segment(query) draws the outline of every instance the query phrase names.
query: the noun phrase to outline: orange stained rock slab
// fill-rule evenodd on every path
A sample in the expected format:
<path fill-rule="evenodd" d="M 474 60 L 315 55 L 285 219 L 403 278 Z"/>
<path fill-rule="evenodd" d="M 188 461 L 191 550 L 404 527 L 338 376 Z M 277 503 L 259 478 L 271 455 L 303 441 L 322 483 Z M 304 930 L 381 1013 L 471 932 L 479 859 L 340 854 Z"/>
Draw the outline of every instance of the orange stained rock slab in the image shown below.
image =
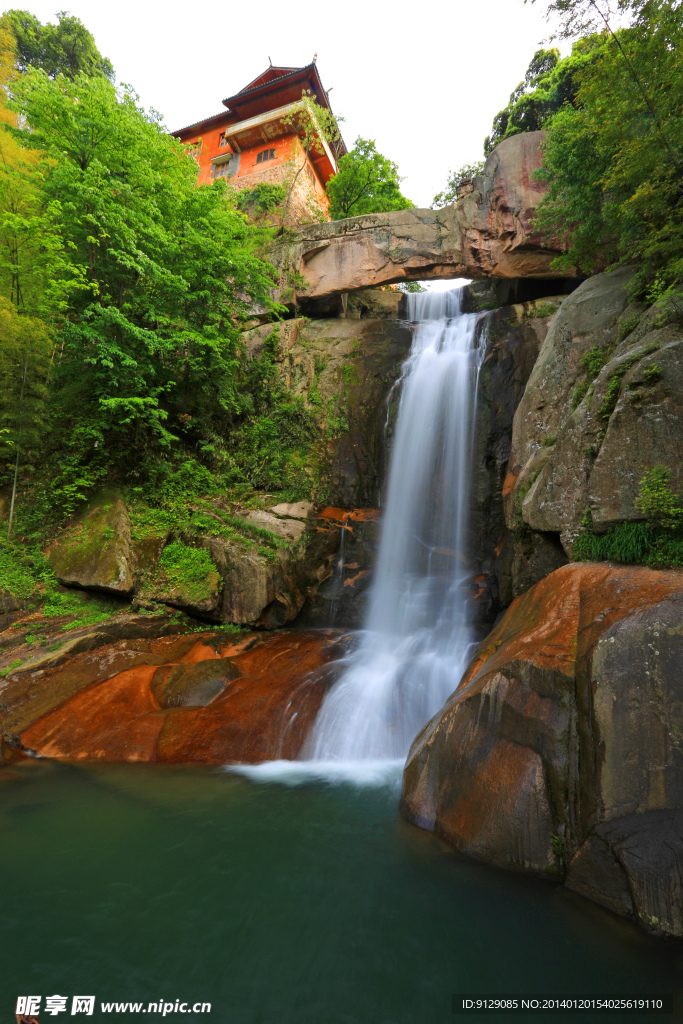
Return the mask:
<path fill-rule="evenodd" d="M 495 550 L 496 556 L 500 556 L 509 535 L 509 531 L 505 530 L 501 536 L 494 550 Z"/>
<path fill-rule="evenodd" d="M 88 687 L 21 733 L 21 744 L 42 756 L 63 759 L 121 761 L 152 761 L 158 735 L 163 725 L 163 717 L 152 697 L 149 684 L 158 666 L 144 665 L 122 672 L 112 678 Z"/>
<path fill-rule="evenodd" d="M 357 509 L 350 512 L 349 516 L 350 522 L 377 522 L 381 517 L 381 510 L 377 509 Z"/>
<path fill-rule="evenodd" d="M 366 577 L 370 574 L 370 570 L 361 570 L 355 575 L 344 581 L 343 586 L 345 588 L 350 588 L 354 589 L 357 583 L 362 579 Z"/>
<path fill-rule="evenodd" d="M 200 641 L 195 644 L 184 654 L 178 659 L 180 662 L 192 664 L 209 659 L 218 659 L 220 656 L 213 646 L 210 646 Z"/>
<path fill-rule="evenodd" d="M 329 520 L 347 528 L 349 523 L 378 522 L 381 516 L 381 510 L 377 509 L 354 509 L 350 510 L 329 506 L 319 512 L 317 517 Z"/>
<path fill-rule="evenodd" d="M 235 643 L 220 644 L 218 651 L 202 641 L 182 652 L 175 662 L 168 662 L 182 683 L 182 670 L 196 674 L 194 667 L 202 661 L 230 658 L 224 687 L 203 706 L 161 707 L 155 696 L 161 689 L 151 686 L 154 675 L 161 670 L 158 655 L 152 664 L 138 666 L 87 687 L 29 726 L 21 735 L 21 744 L 43 756 L 72 760 L 140 761 L 224 763 L 228 761 L 253 761 L 297 755 L 331 678 L 324 666 L 345 653 L 348 637 L 329 631 L 292 632 L 245 638 Z"/>
<path fill-rule="evenodd" d="M 506 497 L 511 493 L 518 478 L 518 474 L 515 474 L 510 471 L 508 471 L 503 483 L 502 493 L 502 497 Z"/>
<path fill-rule="evenodd" d="M 632 611 L 655 604 L 683 589 L 683 570 L 666 571 L 604 563 L 573 563 L 560 568 L 513 601 L 501 621 L 479 648 L 462 681 L 461 689 L 477 676 L 497 671 L 506 663 L 518 657 L 541 668 L 553 669 L 571 677 L 582 664 L 601 635 L 614 623 Z"/>

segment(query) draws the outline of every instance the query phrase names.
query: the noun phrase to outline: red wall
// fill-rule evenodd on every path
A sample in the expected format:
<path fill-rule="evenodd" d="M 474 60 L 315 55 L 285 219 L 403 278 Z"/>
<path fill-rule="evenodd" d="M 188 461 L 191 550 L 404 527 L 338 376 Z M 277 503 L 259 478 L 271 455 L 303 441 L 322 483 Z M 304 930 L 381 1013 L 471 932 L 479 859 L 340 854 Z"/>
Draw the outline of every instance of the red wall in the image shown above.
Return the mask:
<path fill-rule="evenodd" d="M 295 133 L 260 144 L 241 152 L 239 170 L 236 178 L 241 179 L 255 171 L 266 170 L 288 162 L 292 159 L 292 148 L 294 144 L 298 167 L 304 152 Z M 216 156 L 231 152 L 230 146 L 219 147 L 219 139 L 226 127 L 222 125 L 199 134 L 187 137 L 182 141 L 186 148 L 201 139 L 202 147 L 198 162 L 200 169 L 198 179 L 199 184 L 211 183 L 213 179 L 211 175 L 211 159 Z M 256 164 L 258 154 L 267 149 L 275 149 L 275 159 Z M 324 196 L 325 190 L 314 168 L 309 164 L 315 176 L 317 194 Z"/>

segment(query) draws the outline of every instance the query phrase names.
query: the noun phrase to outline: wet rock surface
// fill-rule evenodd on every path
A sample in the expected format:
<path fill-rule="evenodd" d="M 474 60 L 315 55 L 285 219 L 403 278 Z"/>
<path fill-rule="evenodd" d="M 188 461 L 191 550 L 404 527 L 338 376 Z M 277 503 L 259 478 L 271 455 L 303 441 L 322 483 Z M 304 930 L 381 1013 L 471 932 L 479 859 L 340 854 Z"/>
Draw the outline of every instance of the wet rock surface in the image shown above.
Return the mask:
<path fill-rule="evenodd" d="M 328 506 L 319 516 L 338 528 L 340 537 L 333 574 L 309 597 L 297 621 L 297 625 L 320 627 L 329 626 L 358 629 L 362 628 L 365 621 L 372 575 L 379 547 L 381 513 L 379 509 L 363 509 L 347 510 Z"/>
<path fill-rule="evenodd" d="M 405 770 L 401 810 L 410 821 L 432 831 L 462 853 L 499 865 L 556 879 L 653 930 L 683 936 L 680 893 L 683 852 L 680 835 L 683 792 L 683 698 L 680 687 L 680 666 L 683 662 L 683 573 L 589 563 L 562 567 L 520 596 L 478 649 L 457 691 L 414 741 Z"/>
<path fill-rule="evenodd" d="M 514 416 L 534 368 L 540 350 L 566 296 L 557 295 L 502 307 L 490 314 L 482 328 L 487 333 L 487 353 L 480 372 L 474 459 L 475 472 L 471 511 L 471 546 L 475 553 L 477 569 L 475 596 L 479 621 L 490 625 L 498 614 L 513 598 L 566 561 L 566 557 L 550 539 L 532 537 L 529 529 L 526 536 L 519 539 L 509 530 L 505 515 L 505 483 L 511 451 Z"/>
<path fill-rule="evenodd" d="M 311 466 L 311 472 L 319 474 L 327 503 L 347 508 L 377 507 L 386 472 L 387 429 L 391 430 L 393 389 L 412 343 L 412 330 L 409 324 L 400 320 L 369 318 L 359 320 L 348 318 L 309 320 L 299 317 L 279 325 L 275 361 L 287 390 L 292 394 L 304 398 L 318 421 L 322 436 L 327 438 L 326 451 L 318 466 Z M 248 353 L 258 358 L 266 339 L 273 333 L 273 325 L 264 325 L 246 333 Z"/>
<path fill-rule="evenodd" d="M 334 678 L 334 661 L 347 652 L 351 637 L 338 631 L 285 632 L 228 638 L 209 633 L 114 644 L 91 653 L 77 655 L 66 664 L 45 673 L 39 680 L 15 677 L 0 693 L 4 705 L 3 724 L 11 743 L 24 751 L 56 759 L 220 764 L 232 761 L 253 762 L 270 759 L 296 757 L 328 686 Z"/>

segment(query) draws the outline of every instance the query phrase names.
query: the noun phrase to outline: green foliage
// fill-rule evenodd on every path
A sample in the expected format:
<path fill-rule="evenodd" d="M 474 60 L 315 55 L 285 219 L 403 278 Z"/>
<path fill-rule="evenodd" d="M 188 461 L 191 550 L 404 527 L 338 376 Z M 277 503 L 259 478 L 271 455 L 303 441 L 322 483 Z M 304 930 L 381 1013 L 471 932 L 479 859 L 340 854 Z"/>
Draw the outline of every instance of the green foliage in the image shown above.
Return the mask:
<path fill-rule="evenodd" d="M 531 308 L 526 315 L 528 319 L 533 319 L 549 317 L 556 313 L 558 308 L 557 305 L 550 303 L 545 303 Z"/>
<path fill-rule="evenodd" d="M 266 338 L 260 357 L 251 361 L 244 369 L 243 385 L 250 402 L 249 412 L 234 428 L 227 441 L 228 468 L 227 481 L 235 483 L 247 483 L 256 489 L 277 490 L 289 489 L 302 496 L 310 496 L 311 481 L 305 470 L 313 448 L 320 439 L 320 433 L 314 417 L 301 397 L 291 395 L 286 388 L 277 362 L 279 339 L 278 333 L 276 329 Z"/>
<path fill-rule="evenodd" d="M 548 435 L 543 439 L 542 443 L 543 447 L 549 448 L 554 446 L 557 440 L 557 433 L 552 435 Z"/>
<path fill-rule="evenodd" d="M 653 529 L 646 523 L 631 522 L 618 524 L 604 534 L 597 536 L 589 532 L 583 533 L 578 537 L 574 547 L 573 556 L 575 560 L 611 561 L 627 564 L 642 564 L 657 568 L 683 568 L 683 537 L 679 534 L 664 534 Z"/>
<path fill-rule="evenodd" d="M 561 836 L 554 834 L 551 838 L 551 846 L 554 853 L 561 861 L 564 861 L 566 857 L 566 846 L 565 841 Z"/>
<path fill-rule="evenodd" d="M 41 607 L 41 615 L 48 617 L 75 616 L 60 627 L 63 632 L 79 628 L 83 628 L 106 621 L 116 614 L 124 614 L 130 611 L 129 606 L 113 598 L 97 597 L 93 595 L 83 595 L 73 592 L 64 592 L 56 590 L 48 592 L 45 602 Z"/>
<path fill-rule="evenodd" d="M 640 322 L 640 315 L 634 311 L 619 322 L 617 335 L 617 339 L 619 343 L 622 341 L 637 328 Z"/>
<path fill-rule="evenodd" d="M 192 601 L 200 601 L 210 596 L 214 591 L 219 578 L 216 568 L 206 549 L 190 547 L 180 541 L 176 541 L 164 547 L 157 568 L 164 574 L 172 588 L 183 591 Z"/>
<path fill-rule="evenodd" d="M 40 613 L 43 618 L 70 617 L 69 621 L 61 627 L 63 631 L 89 626 L 108 619 L 115 614 L 128 611 L 128 606 L 115 599 L 59 589 L 52 568 L 39 547 L 29 547 L 5 541 L 0 548 L 0 588 L 7 590 L 20 600 L 32 600 L 40 604 Z M 27 635 L 26 643 L 33 642 Z"/>
<path fill-rule="evenodd" d="M 332 220 L 369 213 L 412 208 L 414 204 L 400 193 L 401 178 L 396 164 L 378 152 L 374 141 L 357 137 L 353 150 L 340 158 L 337 173 L 327 184 L 327 194 L 330 201 L 329 213 Z"/>
<path fill-rule="evenodd" d="M 571 105 L 576 98 L 581 74 L 595 60 L 595 50 L 601 43 L 595 38 L 587 37 L 576 43 L 569 57 L 561 59 L 557 49 L 542 49 L 536 52 L 528 68 L 524 79 L 511 94 L 507 106 L 494 117 L 491 131 L 484 142 L 484 152 L 488 156 L 499 143 L 515 135 L 545 128 L 550 118 L 566 104 Z"/>
<path fill-rule="evenodd" d="M 47 581 L 54 582 L 54 577 L 45 560 L 39 551 L 32 552 L 21 546 L 6 541 L 0 548 L 0 588 L 9 591 L 12 595 L 21 600 L 30 599 L 38 587 Z"/>
<path fill-rule="evenodd" d="M 439 208 L 456 202 L 458 197 L 457 192 L 459 186 L 463 181 L 471 179 L 482 173 L 485 161 L 481 161 L 463 165 L 458 170 L 449 172 L 446 188 L 435 196 L 431 204 L 431 208 Z"/>
<path fill-rule="evenodd" d="M 603 367 L 606 363 L 609 356 L 609 350 L 597 347 L 593 347 L 580 358 L 580 366 L 590 381 L 594 380 L 598 375 Z"/>
<path fill-rule="evenodd" d="M 95 45 L 94 38 L 78 18 L 63 11 L 57 13 L 57 24 L 43 24 L 30 12 L 23 10 L 10 10 L 4 14 L 4 21 L 9 24 L 16 38 L 17 46 L 17 68 L 23 73 L 30 69 L 40 69 L 53 79 L 62 74 L 72 79 L 79 74 L 102 75 L 114 80 L 114 70 L 110 61 L 102 56 Z"/>
<path fill-rule="evenodd" d="M 127 480 L 153 477 L 160 462 L 177 470 L 181 448 L 193 450 L 195 460 L 217 471 L 227 460 L 223 439 L 252 406 L 242 387 L 240 327 L 254 300 L 269 308 L 273 271 L 256 253 L 265 235 L 233 207 L 225 182 L 196 187 L 196 165 L 163 129 L 156 116 L 142 111 L 130 89 L 119 92 L 103 77 L 50 80 L 43 72 L 28 72 L 15 86 L 18 108 L 26 124 L 22 137 L 47 160 L 38 186 L 44 207 L 60 204 L 59 228 L 70 264 L 55 276 L 80 283 L 68 296 L 68 316 L 59 320 L 46 421 L 53 504 L 70 507 L 105 474 L 115 468 Z"/>
<path fill-rule="evenodd" d="M 572 391 L 571 400 L 571 408 L 573 412 L 581 403 L 588 391 L 589 385 L 587 381 L 584 381 L 577 384 Z"/>
<path fill-rule="evenodd" d="M 639 493 L 635 503 L 637 508 L 643 513 L 649 525 L 655 529 L 671 531 L 679 530 L 683 525 L 683 510 L 679 496 L 672 491 L 671 484 L 671 472 L 661 464 L 656 464 L 643 478 L 640 484 Z"/>
<path fill-rule="evenodd" d="M 41 442 L 44 429 L 45 409 L 52 351 L 52 343 L 44 323 L 37 319 L 21 315 L 7 300 L 0 297 L 0 392 L 2 399 L 0 406 L 0 466 L 4 461 L 6 468 L 5 480 L 14 478 L 12 470 L 31 471 L 40 456 Z"/>
<path fill-rule="evenodd" d="M 315 156 L 324 155 L 326 145 L 334 151 L 338 150 L 341 139 L 338 122 L 344 121 L 342 117 L 335 117 L 331 110 L 321 106 L 313 93 L 309 90 L 304 90 L 300 100 L 291 112 L 281 117 L 281 123 L 298 137 L 298 147 L 295 142 L 292 149 L 292 160 L 295 170 L 291 176 L 284 204 L 283 219 L 287 216 L 296 182 Z M 315 203 L 311 213 L 322 218 L 322 208 Z"/>
<path fill-rule="evenodd" d="M 634 365 L 641 359 L 644 353 L 640 352 L 631 355 L 622 360 L 615 368 L 610 375 L 606 392 L 600 409 L 599 414 L 603 420 L 609 420 L 617 404 L 621 390 L 623 379 L 630 369 Z"/>
<path fill-rule="evenodd" d="M 683 279 L 683 191 L 680 185 L 683 168 L 683 85 L 679 57 L 683 44 L 683 25 L 679 0 L 651 0 L 624 5 L 633 9 L 635 17 L 631 27 L 595 37 L 596 46 L 589 62 L 575 75 L 578 87 L 573 105 L 565 104 L 544 127 L 548 133 L 541 176 L 550 188 L 540 207 L 534 227 L 543 234 L 563 241 L 568 251 L 552 264 L 558 272 L 577 267 L 587 274 L 618 264 L 634 264 L 637 268 L 632 288 L 633 296 L 665 295 Z M 582 5 L 567 3 L 568 17 Z"/>
<path fill-rule="evenodd" d="M 257 216 L 271 213 L 283 206 L 287 196 L 287 189 L 282 185 L 261 182 L 252 188 L 245 188 L 236 193 L 234 201 L 236 208 L 245 213 L 252 213 Z"/>
<path fill-rule="evenodd" d="M 643 564 L 658 568 L 671 567 L 683 567 L 683 508 L 679 496 L 672 491 L 669 471 L 663 465 L 657 465 L 642 477 L 635 505 L 645 516 L 646 522 L 619 523 L 600 536 L 594 535 L 591 513 L 587 510 L 582 521 L 582 530 L 574 546 L 573 557 L 578 560 L 606 560 L 629 564 Z"/>
<path fill-rule="evenodd" d="M 652 384 L 661 378 L 662 374 L 661 368 L 658 364 L 654 363 L 652 365 L 644 370 L 642 375 L 643 379 L 646 384 Z"/>
<path fill-rule="evenodd" d="M 591 387 L 591 383 L 596 378 L 607 361 L 611 350 L 607 348 L 600 348 L 594 346 L 580 358 L 579 364 L 586 377 L 585 381 L 580 381 L 573 390 L 571 398 L 571 405 L 572 411 L 577 408 Z M 617 389 L 617 398 L 619 393 Z"/>

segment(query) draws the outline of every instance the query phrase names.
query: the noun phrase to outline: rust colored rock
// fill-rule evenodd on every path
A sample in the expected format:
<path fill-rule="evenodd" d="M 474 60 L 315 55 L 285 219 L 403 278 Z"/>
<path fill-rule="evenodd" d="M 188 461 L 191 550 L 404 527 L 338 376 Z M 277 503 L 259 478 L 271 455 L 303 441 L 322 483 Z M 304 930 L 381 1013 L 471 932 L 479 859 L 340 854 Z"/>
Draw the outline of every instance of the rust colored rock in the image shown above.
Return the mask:
<path fill-rule="evenodd" d="M 21 745 L 43 756 L 69 760 L 138 761 L 177 763 L 197 762 L 219 764 L 234 761 L 252 762 L 280 757 L 291 758 L 297 754 L 334 673 L 333 661 L 346 652 L 348 640 L 337 631 L 282 633 L 232 643 L 200 641 L 185 649 L 179 646 L 177 659 L 160 665 L 161 656 L 150 651 L 147 664 L 140 664 L 100 681 L 91 683 L 22 730 Z"/>
<path fill-rule="evenodd" d="M 683 572 L 588 563 L 560 568 L 515 600 L 497 627 L 479 647 L 457 691 L 415 740 L 405 768 L 402 807 L 407 819 L 434 832 L 459 851 L 495 864 L 563 880 L 568 867 L 567 885 L 619 912 L 634 916 L 648 927 L 675 935 L 683 934 L 679 880 L 683 871 L 683 844 L 680 840 L 683 814 L 683 697 L 679 670 L 683 659 Z"/>

